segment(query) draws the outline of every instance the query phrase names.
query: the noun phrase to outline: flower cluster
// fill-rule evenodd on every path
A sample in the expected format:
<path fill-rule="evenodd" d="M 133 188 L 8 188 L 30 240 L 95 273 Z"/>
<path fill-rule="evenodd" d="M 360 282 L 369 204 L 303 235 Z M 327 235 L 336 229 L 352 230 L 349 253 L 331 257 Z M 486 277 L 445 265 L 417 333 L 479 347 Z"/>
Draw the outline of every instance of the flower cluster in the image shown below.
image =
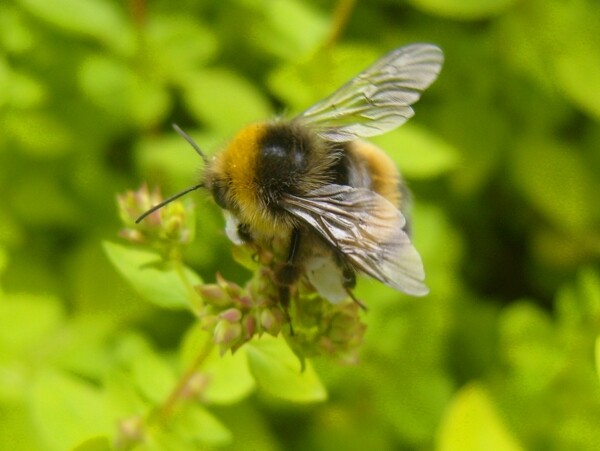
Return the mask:
<path fill-rule="evenodd" d="M 214 341 L 219 347 L 222 355 L 229 349 L 233 352 L 255 335 L 266 333 L 275 336 L 279 334 L 287 319 L 284 312 L 276 301 L 270 271 L 262 267 L 245 289 L 232 282 L 227 281 L 217 273 L 217 283 L 200 285 L 196 288 L 206 304 L 200 320 L 204 329 L 212 331 Z"/>
<path fill-rule="evenodd" d="M 129 191 L 123 195 L 117 196 L 120 217 L 125 226 L 119 233 L 121 237 L 133 242 L 150 246 L 158 250 L 167 259 L 171 258 L 179 253 L 181 249 L 194 240 L 194 215 L 190 214 L 191 206 L 187 206 L 182 202 L 172 202 L 145 217 L 143 221 L 135 223 L 141 215 L 162 201 L 162 196 L 157 188 L 152 193 L 145 184 L 136 192 Z"/>
<path fill-rule="evenodd" d="M 350 300 L 337 304 L 332 304 L 316 294 L 311 286 L 307 285 L 299 290 L 299 294 L 295 300 L 295 306 L 293 318 L 294 328 L 298 332 L 288 341 L 297 354 L 305 357 L 322 355 L 334 358 L 344 363 L 356 363 L 358 358 L 357 352 L 361 344 L 367 327 L 360 319 L 360 312 L 361 308 L 357 303 Z"/>
<path fill-rule="evenodd" d="M 360 306 L 351 300 L 337 304 L 332 304 L 318 295 L 314 288 L 304 279 L 292 290 L 289 309 L 285 309 L 280 302 L 280 294 L 274 275 L 278 259 L 274 256 L 278 246 L 274 245 L 275 249 L 246 249 L 254 254 L 254 275 L 244 288 L 225 280 L 218 274 L 216 284 L 198 286 L 198 291 L 205 301 L 205 310 L 202 316 L 202 324 L 205 329 L 213 332 L 214 341 L 218 344 L 222 354 L 228 350 L 233 352 L 255 335 L 266 333 L 276 336 L 283 332 L 289 344 L 296 353 L 302 357 L 325 355 L 347 363 L 356 363 L 358 349 L 362 341 L 366 327 L 360 320 Z M 238 248 L 235 254 L 239 261 L 248 264 L 248 260 Z"/>
<path fill-rule="evenodd" d="M 212 333 L 214 342 L 223 354 L 228 351 L 234 352 L 254 337 L 265 333 L 275 336 L 283 333 L 291 348 L 301 357 L 325 355 L 347 362 L 354 362 L 365 331 L 365 326 L 360 319 L 360 306 L 350 299 L 338 304 L 332 304 L 320 296 L 306 278 L 302 277 L 290 290 L 288 307 L 281 304 L 281 287 L 276 283 L 275 274 L 285 250 L 281 243 L 274 241 L 268 249 L 251 245 L 234 248 L 233 254 L 237 261 L 252 270 L 253 276 L 243 287 L 225 279 L 218 273 L 214 284 L 204 284 L 194 287 L 204 302 L 198 314 L 202 327 Z M 126 194 L 118 197 L 121 217 L 125 224 L 125 229 L 121 231 L 121 236 L 134 242 L 159 249 L 165 259 L 181 258 L 181 249 L 192 241 L 193 228 L 189 223 L 193 217 L 180 201 L 172 202 L 147 216 L 139 225 L 135 221 L 140 215 L 162 201 L 157 191 L 150 192 L 144 185 L 139 191 Z"/>

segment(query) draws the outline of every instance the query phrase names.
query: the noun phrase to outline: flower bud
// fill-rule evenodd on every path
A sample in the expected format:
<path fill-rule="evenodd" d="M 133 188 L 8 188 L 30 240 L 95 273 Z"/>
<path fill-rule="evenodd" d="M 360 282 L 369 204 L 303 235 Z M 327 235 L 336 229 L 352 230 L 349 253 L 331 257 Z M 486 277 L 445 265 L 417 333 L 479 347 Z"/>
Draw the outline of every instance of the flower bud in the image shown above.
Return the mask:
<path fill-rule="evenodd" d="M 239 322 L 242 318 L 242 314 L 240 310 L 236 308 L 231 308 L 224 311 L 219 314 L 219 318 L 226 320 L 232 323 Z"/>
<path fill-rule="evenodd" d="M 231 323 L 226 320 L 220 320 L 217 324 L 214 330 L 214 341 L 216 344 L 229 346 L 242 335 L 242 327 L 240 323 Z"/>
<path fill-rule="evenodd" d="M 278 318 L 271 309 L 266 309 L 261 312 L 260 317 L 260 323 L 263 329 L 270 334 L 274 336 L 278 334 L 281 329 L 282 322 Z"/>
<path fill-rule="evenodd" d="M 251 339 L 254 334 L 256 331 L 256 318 L 252 315 L 246 315 L 242 322 L 243 328 L 245 332 L 243 337 L 247 340 Z"/>

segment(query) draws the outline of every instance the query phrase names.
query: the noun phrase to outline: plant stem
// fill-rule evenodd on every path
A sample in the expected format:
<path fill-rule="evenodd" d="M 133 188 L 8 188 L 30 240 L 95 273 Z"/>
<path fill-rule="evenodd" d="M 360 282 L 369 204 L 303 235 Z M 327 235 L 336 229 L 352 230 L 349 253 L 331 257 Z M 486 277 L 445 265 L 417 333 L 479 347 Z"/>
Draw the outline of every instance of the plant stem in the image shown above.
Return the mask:
<path fill-rule="evenodd" d="M 185 287 L 188 294 L 189 299 L 191 307 L 194 313 L 197 314 L 202 310 L 203 305 L 203 301 L 201 297 L 195 289 L 186 274 L 184 266 L 180 258 L 172 260 L 176 270 Z"/>
<path fill-rule="evenodd" d="M 205 360 L 210 354 L 214 345 L 211 340 L 207 340 L 207 342 L 198 354 L 193 362 L 183 374 L 176 385 L 163 403 L 151 412 L 147 420 L 147 424 L 150 424 L 154 422 L 166 423 L 172 415 L 177 404 L 185 397 L 185 393 L 191 380 Z"/>
<path fill-rule="evenodd" d="M 356 4 L 356 0 L 339 0 L 333 12 L 332 23 L 328 36 L 323 46 L 325 48 L 330 48 L 334 46 L 341 36 L 344 31 Z"/>
<path fill-rule="evenodd" d="M 147 13 L 146 0 L 130 0 L 130 6 L 131 12 L 136 28 L 140 29 L 144 27 L 146 22 Z"/>

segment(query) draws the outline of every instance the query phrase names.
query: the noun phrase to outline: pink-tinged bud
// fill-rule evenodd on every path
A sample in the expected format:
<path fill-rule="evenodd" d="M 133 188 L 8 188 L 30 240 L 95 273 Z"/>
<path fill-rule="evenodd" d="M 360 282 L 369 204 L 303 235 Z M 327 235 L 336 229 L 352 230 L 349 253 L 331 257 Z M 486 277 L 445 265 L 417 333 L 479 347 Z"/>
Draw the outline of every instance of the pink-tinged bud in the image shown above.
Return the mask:
<path fill-rule="evenodd" d="M 225 320 L 220 320 L 217 324 L 214 331 L 214 343 L 221 345 L 230 345 L 237 339 L 241 336 L 242 332 L 242 328 L 241 324 L 237 323 L 231 323 Z"/>
<path fill-rule="evenodd" d="M 242 323 L 244 331 L 244 337 L 247 341 L 248 340 L 253 336 L 256 331 L 256 318 L 252 315 L 248 315 L 243 319 Z"/>
<path fill-rule="evenodd" d="M 225 301 L 229 301 L 229 298 L 221 287 L 215 284 L 204 284 L 202 285 L 197 285 L 195 288 L 199 295 L 206 301 L 210 303 L 221 304 L 225 303 Z"/>
<path fill-rule="evenodd" d="M 275 313 L 270 309 L 266 309 L 261 312 L 260 317 L 260 323 L 263 329 L 271 335 L 276 336 L 280 331 L 282 323 L 277 317 Z"/>
<path fill-rule="evenodd" d="M 226 291 L 229 296 L 233 299 L 237 299 L 241 296 L 243 291 L 242 288 L 238 285 L 232 282 L 227 282 Z"/>
<path fill-rule="evenodd" d="M 226 320 L 232 323 L 234 323 L 238 322 L 242 319 L 242 315 L 241 311 L 236 308 L 229 308 L 219 314 L 219 318 Z"/>
<path fill-rule="evenodd" d="M 227 280 L 218 272 L 216 275 L 216 281 L 219 286 L 227 293 L 230 298 L 235 299 L 239 297 L 242 293 L 243 289 L 236 284 Z"/>
<path fill-rule="evenodd" d="M 252 298 L 248 295 L 244 295 L 240 297 L 238 301 L 241 307 L 249 309 L 253 307 L 254 306 L 254 302 Z"/>
<path fill-rule="evenodd" d="M 262 328 L 266 330 L 266 331 L 270 331 L 273 327 L 275 323 L 275 318 L 270 310 L 266 309 L 261 312 L 260 317 L 260 321 Z"/>

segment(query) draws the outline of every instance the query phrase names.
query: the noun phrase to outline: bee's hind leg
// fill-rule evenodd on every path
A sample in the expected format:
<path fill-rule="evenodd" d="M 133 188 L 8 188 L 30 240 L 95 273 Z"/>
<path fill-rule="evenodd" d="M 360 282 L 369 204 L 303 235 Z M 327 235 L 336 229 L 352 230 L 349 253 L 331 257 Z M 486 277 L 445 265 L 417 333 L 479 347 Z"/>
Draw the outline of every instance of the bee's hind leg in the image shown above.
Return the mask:
<path fill-rule="evenodd" d="M 294 332 L 289 312 L 290 296 L 290 286 L 296 282 L 300 275 L 300 268 L 295 262 L 300 242 L 300 231 L 296 228 L 294 228 L 290 240 L 290 244 L 287 261 L 277 269 L 275 275 L 276 282 L 279 286 L 279 297 L 280 303 L 290 325 L 291 334 L 294 335 Z"/>
<path fill-rule="evenodd" d="M 355 271 L 350 267 L 345 264 L 342 270 L 343 282 L 343 286 L 349 296 L 362 310 L 367 311 L 367 307 L 356 297 L 352 291 L 356 284 L 356 276 Z"/>
<path fill-rule="evenodd" d="M 300 268 L 294 263 L 297 255 L 300 242 L 300 231 L 294 227 L 290 240 L 290 245 L 288 255 L 286 262 L 277 269 L 275 276 L 277 283 L 282 286 L 289 286 L 296 282 L 300 275 Z"/>

